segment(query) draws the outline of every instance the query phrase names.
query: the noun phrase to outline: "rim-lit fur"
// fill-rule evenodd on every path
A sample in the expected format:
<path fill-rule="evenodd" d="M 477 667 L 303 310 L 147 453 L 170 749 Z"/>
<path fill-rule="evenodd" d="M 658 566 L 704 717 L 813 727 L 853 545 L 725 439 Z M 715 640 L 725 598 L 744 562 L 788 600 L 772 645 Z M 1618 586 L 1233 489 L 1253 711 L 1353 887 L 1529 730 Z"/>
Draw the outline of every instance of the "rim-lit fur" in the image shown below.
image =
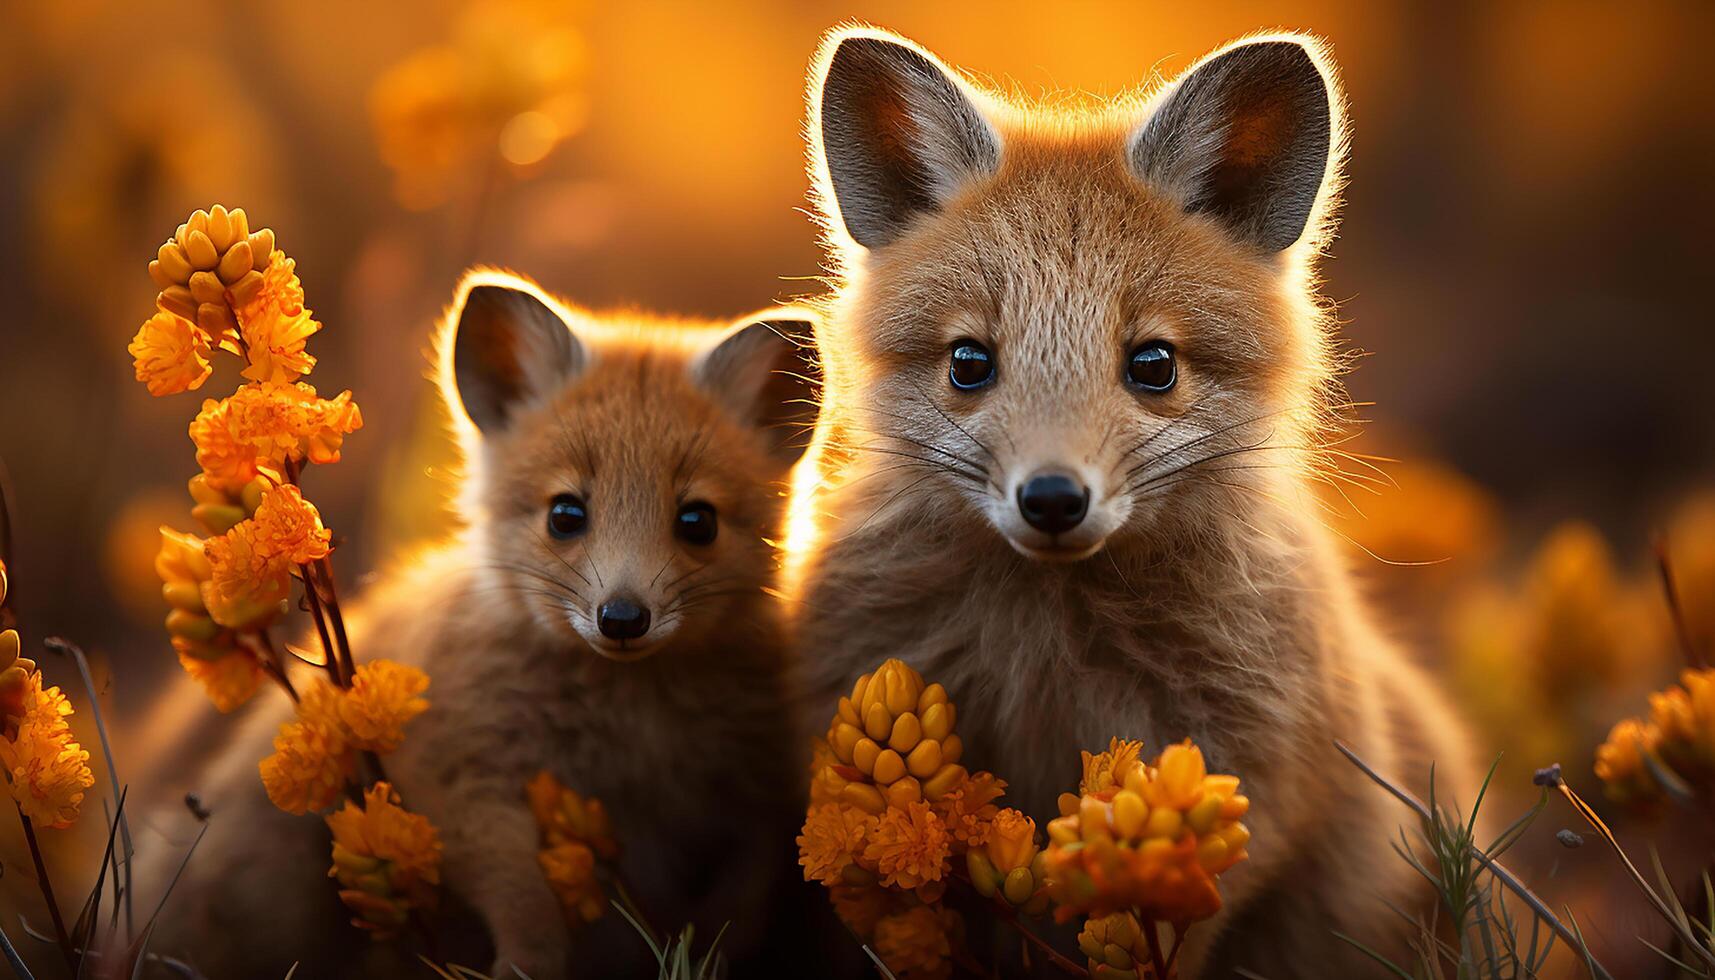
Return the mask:
<path fill-rule="evenodd" d="M 1254 803 L 1252 860 L 1223 879 L 1227 911 L 1199 929 L 1180 966 L 1187 977 L 1246 966 L 1266 976 L 1319 975 L 1346 953 L 1331 927 L 1391 949 L 1401 930 L 1386 901 L 1405 901 L 1413 872 L 1388 849 L 1402 815 L 1333 751 L 1343 737 L 1381 768 L 1421 787 L 1435 758 L 1442 796 L 1470 796 L 1460 728 L 1426 679 L 1381 635 L 1360 604 L 1338 543 L 1320 520 L 1314 481 L 1336 478 L 1329 432 L 1342 404 L 1332 315 L 1315 290 L 1314 259 L 1332 234 L 1345 144 L 1344 105 L 1323 45 L 1301 34 L 1252 37 L 1211 55 L 1176 80 L 1097 105 L 1024 104 L 973 84 L 909 41 L 863 26 L 830 33 L 812 67 L 809 134 L 815 195 L 836 288 L 817 332 L 827 386 L 820 428 L 797 484 L 789 577 L 814 718 L 824 718 L 834 696 L 887 656 L 901 656 L 956 693 L 969 761 L 1011 781 L 1010 799 L 1042 822 L 1078 777 L 1078 750 L 1103 748 L 1110 736 L 1145 738 L 1150 750 L 1192 736 L 1217 770 L 1239 773 Z M 1309 178 L 1314 197 L 1295 243 L 1279 249 L 1279 210 L 1235 218 L 1196 199 L 1198 145 L 1137 149 L 1184 81 L 1228 53 L 1257 42 L 1288 42 L 1307 54 L 1327 91 L 1327 160 Z M 909 132 L 929 180 L 856 199 L 876 209 L 901 200 L 919 208 L 891 228 L 871 214 L 843 217 L 825 142 L 823 83 L 841 45 L 854 38 L 892 42 L 907 54 L 882 54 L 918 80 L 938 70 L 951 86 L 889 107 L 896 117 L 930 121 Z M 1088 518 L 1052 541 L 1019 518 L 1018 485 L 1047 465 L 1073 473 L 1091 490 Z M 1151 339 L 1176 347 L 1179 383 L 1164 395 L 1124 384 L 1127 353 Z M 990 388 L 962 393 L 948 383 L 948 349 L 966 337 L 992 350 L 998 369 Z M 959 139 L 995 139 L 999 150 L 948 151 L 935 126 Z M 979 113 L 981 126 L 946 106 L 961 97 Z M 845 169 L 860 182 L 878 170 L 861 160 Z"/>

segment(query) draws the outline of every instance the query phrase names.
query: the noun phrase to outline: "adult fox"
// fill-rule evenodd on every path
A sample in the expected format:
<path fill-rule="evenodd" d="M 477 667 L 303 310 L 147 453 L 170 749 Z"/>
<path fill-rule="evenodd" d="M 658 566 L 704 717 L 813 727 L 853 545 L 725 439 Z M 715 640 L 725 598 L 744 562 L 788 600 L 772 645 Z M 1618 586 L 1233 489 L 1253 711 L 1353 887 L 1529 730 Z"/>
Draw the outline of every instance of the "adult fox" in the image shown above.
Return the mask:
<path fill-rule="evenodd" d="M 1435 760 L 1440 793 L 1470 797 L 1461 728 L 1428 681 L 1374 625 L 1318 512 L 1312 485 L 1330 466 L 1327 434 L 1341 396 L 1331 316 L 1317 296 L 1313 262 L 1331 234 L 1345 144 L 1342 100 L 1320 44 L 1300 35 L 1257 36 L 1218 50 L 1160 89 L 1084 108 L 1025 106 L 974 85 L 909 40 L 862 26 L 831 33 L 815 62 L 810 91 L 811 170 L 837 285 L 818 333 L 826 384 L 823 413 L 797 503 L 791 576 L 806 678 L 821 717 L 858 675 L 896 654 L 944 684 L 958 701 L 969 760 L 1008 779 L 1010 799 L 1043 822 L 1077 780 L 1078 750 L 1105 746 L 1110 736 L 1141 737 L 1154 747 L 1191 736 L 1216 770 L 1239 774 L 1253 802 L 1251 860 L 1223 877 L 1224 912 L 1193 932 L 1180 960 L 1181 975 L 1326 976 L 1341 963 L 1364 964 L 1334 930 L 1384 950 L 1400 949 L 1408 927 L 1388 905 L 1412 903 L 1414 872 L 1389 849 L 1403 814 L 1334 751 L 1334 738 L 1349 740 L 1383 771 L 1425 780 Z"/>

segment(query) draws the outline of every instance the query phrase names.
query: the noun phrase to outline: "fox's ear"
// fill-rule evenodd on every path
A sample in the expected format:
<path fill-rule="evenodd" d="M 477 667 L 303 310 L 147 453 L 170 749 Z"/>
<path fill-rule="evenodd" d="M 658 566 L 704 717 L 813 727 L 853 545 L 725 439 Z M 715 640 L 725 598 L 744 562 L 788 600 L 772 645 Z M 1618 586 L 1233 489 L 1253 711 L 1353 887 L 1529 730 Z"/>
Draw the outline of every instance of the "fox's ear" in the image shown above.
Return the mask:
<path fill-rule="evenodd" d="M 494 284 L 478 284 L 468 290 L 457 313 L 452 352 L 452 373 L 461 406 L 476 428 L 486 435 L 505 429 L 521 409 L 544 402 L 560 387 L 581 372 L 587 358 L 583 347 L 560 315 L 529 290 Z"/>
<path fill-rule="evenodd" d="M 830 178 L 833 203 L 851 238 L 869 249 L 884 246 L 898 237 L 916 215 L 939 208 L 964 182 L 992 173 L 1000 158 L 1000 138 L 955 78 L 930 57 L 906 43 L 866 32 L 846 34 L 826 42 L 820 77 L 813 82 L 811 101 L 816 113 L 815 138 Z"/>
<path fill-rule="evenodd" d="M 812 342 L 813 324 L 797 317 L 804 311 L 779 310 L 758 318 L 745 318 L 718 339 L 716 343 L 693 361 L 691 369 L 694 380 L 718 399 L 729 411 L 764 432 L 771 451 L 788 463 L 797 459 L 804 451 L 820 409 L 820 372 Z"/>
<path fill-rule="evenodd" d="M 1187 212 L 1206 213 L 1222 221 L 1238 237 L 1272 253 L 1293 245 L 1303 233 L 1324 180 L 1332 145 L 1333 108 L 1328 82 L 1310 51 L 1296 40 L 1272 39 L 1240 44 L 1209 58 L 1182 77 L 1136 133 L 1130 154 L 1137 175 L 1181 199 Z"/>

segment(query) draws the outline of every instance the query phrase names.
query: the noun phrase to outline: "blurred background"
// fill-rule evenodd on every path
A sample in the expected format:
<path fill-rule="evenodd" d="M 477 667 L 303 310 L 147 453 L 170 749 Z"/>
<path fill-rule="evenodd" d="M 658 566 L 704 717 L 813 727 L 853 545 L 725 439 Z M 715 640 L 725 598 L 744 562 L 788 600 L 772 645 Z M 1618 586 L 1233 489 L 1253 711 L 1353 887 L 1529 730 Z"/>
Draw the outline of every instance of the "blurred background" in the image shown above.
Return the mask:
<path fill-rule="evenodd" d="M 202 703 L 163 697 L 189 685 L 167 645 L 153 560 L 161 523 L 189 528 L 184 481 L 196 471 L 185 429 L 202 395 L 230 390 L 222 374 L 202 393 L 154 400 L 134 380 L 126 346 L 157 292 L 144 270 L 159 243 L 197 206 L 241 206 L 292 255 L 324 331 L 311 342 L 324 395 L 350 387 L 366 418 L 340 466 L 317 469 L 311 490 L 341 542 L 335 564 L 355 582 L 399 549 L 443 531 L 446 457 L 423 378 L 428 331 L 468 264 L 507 265 L 580 302 L 727 316 L 815 288 L 819 256 L 806 215 L 801 128 L 805 68 L 823 30 L 853 17 L 905 32 L 949 61 L 1027 94 L 1058 88 L 1110 93 L 1177 71 L 1222 41 L 1266 27 L 1306 28 L 1329 39 L 1351 102 L 1354 142 L 1344 223 L 1326 274 L 1350 346 L 1368 352 L 1348 383 L 1373 423 L 1351 448 L 1390 456 L 1394 483 L 1331 505 L 1394 628 L 1441 668 L 1476 724 L 1485 757 L 1504 751 L 1496 807 L 1508 817 L 1534 800 L 1529 771 L 1557 760 L 1593 800 L 1592 753 L 1611 725 L 1672 678 L 1684 660 L 1661 588 L 1655 546 L 1665 544 L 1693 640 L 1715 637 L 1715 331 L 1706 303 L 1715 219 L 1715 5 L 1686 3 L 902 3 L 593 4 L 522 2 L 106 4 L 6 4 L 0 46 L 0 471 L 13 515 L 11 608 L 29 638 L 65 633 L 90 649 L 120 752 L 153 756 L 175 726 L 232 724 Z M 1553 904 L 1571 903 L 1612 966 L 1629 963 L 1652 926 L 1634 902 L 1604 905 L 1626 887 L 1606 853 L 1560 850 L 1552 832 L 1574 818 L 1552 807 L 1515 858 Z M 1682 841 L 1665 826 L 1607 809 L 1637 840 Z"/>

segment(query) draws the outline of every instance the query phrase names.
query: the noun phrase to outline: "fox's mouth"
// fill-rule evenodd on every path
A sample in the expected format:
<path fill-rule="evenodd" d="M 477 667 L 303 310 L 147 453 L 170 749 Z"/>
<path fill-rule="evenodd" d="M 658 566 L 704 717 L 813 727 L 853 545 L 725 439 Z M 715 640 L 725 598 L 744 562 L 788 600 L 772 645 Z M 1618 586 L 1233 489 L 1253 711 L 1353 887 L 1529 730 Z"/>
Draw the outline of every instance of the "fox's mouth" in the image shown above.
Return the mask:
<path fill-rule="evenodd" d="M 1056 538 L 1027 542 L 1006 534 L 1007 541 L 1017 552 L 1033 560 L 1048 562 L 1076 562 L 1092 556 L 1103 548 L 1106 539 L 1098 539 L 1092 542 L 1064 541 Z"/>
<path fill-rule="evenodd" d="M 663 644 L 649 637 L 632 640 L 615 641 L 603 637 L 590 641 L 589 645 L 595 653 L 608 660 L 621 663 L 634 663 L 648 658 L 656 653 Z"/>
<path fill-rule="evenodd" d="M 635 663 L 648 659 L 670 646 L 679 621 L 675 617 L 666 622 L 657 624 L 644 635 L 633 638 L 616 639 L 603 634 L 598 630 L 574 621 L 574 625 L 579 635 L 596 655 L 615 663 Z"/>

